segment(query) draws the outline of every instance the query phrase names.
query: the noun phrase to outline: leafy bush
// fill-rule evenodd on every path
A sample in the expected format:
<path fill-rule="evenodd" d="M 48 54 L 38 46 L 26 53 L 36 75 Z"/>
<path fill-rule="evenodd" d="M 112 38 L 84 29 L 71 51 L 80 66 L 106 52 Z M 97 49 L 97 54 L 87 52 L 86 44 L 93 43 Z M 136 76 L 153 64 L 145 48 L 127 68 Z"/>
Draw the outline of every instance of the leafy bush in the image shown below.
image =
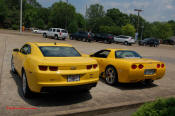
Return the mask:
<path fill-rule="evenodd" d="M 19 25 L 14 24 L 13 26 L 12 24 L 12 29 L 14 30 L 18 30 L 19 29 Z"/>
<path fill-rule="evenodd" d="M 167 99 L 159 99 L 153 102 L 147 103 L 141 106 L 132 116 L 175 116 L 175 98 L 171 98 Z"/>
<path fill-rule="evenodd" d="M 134 26 L 130 24 L 126 24 L 128 25 L 122 26 L 122 32 L 124 35 L 133 36 L 134 38 L 135 34 L 136 31 Z"/>

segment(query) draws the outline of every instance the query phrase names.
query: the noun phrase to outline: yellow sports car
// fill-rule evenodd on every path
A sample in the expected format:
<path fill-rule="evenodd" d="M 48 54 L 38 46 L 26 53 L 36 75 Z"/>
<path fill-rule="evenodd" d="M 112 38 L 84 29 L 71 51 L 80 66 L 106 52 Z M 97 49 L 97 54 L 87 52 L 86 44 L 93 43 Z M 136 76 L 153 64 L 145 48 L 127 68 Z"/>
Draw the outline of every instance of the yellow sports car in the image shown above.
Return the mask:
<path fill-rule="evenodd" d="M 13 72 L 17 72 L 22 79 L 22 89 L 24 97 L 30 97 L 33 91 L 34 92 L 47 92 L 51 89 L 70 86 L 79 87 L 83 88 L 85 90 L 89 90 L 93 87 L 95 87 L 99 79 L 99 67 L 96 60 L 79 53 L 75 48 L 70 45 L 66 44 L 52 43 L 33 43 L 27 42 L 20 50 L 18 49 L 14 49 L 12 54 L 11 65 L 11 71 Z"/>
<path fill-rule="evenodd" d="M 143 81 L 147 84 L 150 84 L 155 80 L 159 79 L 163 77 L 165 73 L 165 64 L 162 62 L 154 60 L 143 58 L 136 52 L 134 51 L 122 49 L 103 49 L 105 50 L 101 50 L 89 56 L 97 60 L 98 64 L 99 64 L 100 72 L 101 76 L 105 79 L 108 84 L 112 85 L 118 82 L 123 83 L 133 83 L 141 81 Z"/>

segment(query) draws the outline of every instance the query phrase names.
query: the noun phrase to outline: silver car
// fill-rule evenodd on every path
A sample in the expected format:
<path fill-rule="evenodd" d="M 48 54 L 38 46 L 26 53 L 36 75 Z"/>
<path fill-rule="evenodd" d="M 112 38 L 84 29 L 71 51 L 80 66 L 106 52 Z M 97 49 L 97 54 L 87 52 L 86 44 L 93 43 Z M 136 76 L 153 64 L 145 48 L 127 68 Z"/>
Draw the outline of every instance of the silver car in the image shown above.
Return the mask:
<path fill-rule="evenodd" d="M 125 45 L 131 45 L 135 43 L 135 39 L 132 38 L 134 37 L 128 36 L 121 35 L 117 36 L 114 36 L 114 42 L 119 43 L 123 43 Z"/>

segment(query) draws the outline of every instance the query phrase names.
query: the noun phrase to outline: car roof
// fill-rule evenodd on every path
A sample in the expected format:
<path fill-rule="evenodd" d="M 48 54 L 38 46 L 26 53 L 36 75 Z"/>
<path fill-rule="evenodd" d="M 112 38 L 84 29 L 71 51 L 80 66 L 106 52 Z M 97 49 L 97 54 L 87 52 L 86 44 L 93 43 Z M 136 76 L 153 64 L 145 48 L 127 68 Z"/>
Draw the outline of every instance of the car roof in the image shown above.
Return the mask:
<path fill-rule="evenodd" d="M 28 42 L 25 44 L 30 44 L 38 46 L 62 46 L 71 47 L 73 46 L 69 44 L 59 43 L 54 42 L 56 43 L 53 42 L 53 43 L 48 42 L 48 43 L 34 42 Z"/>

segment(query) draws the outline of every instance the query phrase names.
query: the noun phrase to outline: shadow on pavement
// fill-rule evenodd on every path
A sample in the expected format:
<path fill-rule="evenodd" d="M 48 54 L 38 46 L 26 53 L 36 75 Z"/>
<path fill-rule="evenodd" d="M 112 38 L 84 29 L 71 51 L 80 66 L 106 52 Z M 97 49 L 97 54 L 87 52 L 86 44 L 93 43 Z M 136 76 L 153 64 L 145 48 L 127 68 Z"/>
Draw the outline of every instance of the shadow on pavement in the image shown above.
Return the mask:
<path fill-rule="evenodd" d="M 123 90 L 132 90 L 141 89 L 152 88 L 157 86 L 159 86 L 153 83 L 151 85 L 147 85 L 141 82 L 137 82 L 139 83 L 117 83 L 117 84 L 112 86 L 112 87 Z M 106 83 L 104 78 L 100 78 L 100 81 L 105 84 L 109 86 L 111 86 Z"/>
<path fill-rule="evenodd" d="M 39 94 L 35 93 L 33 97 L 31 99 L 27 99 L 23 97 L 22 92 L 22 84 L 21 79 L 18 75 L 11 72 L 10 72 L 12 76 L 12 77 L 15 81 L 17 86 L 18 86 L 18 92 L 20 97 L 26 102 L 31 105 L 36 106 L 42 107 L 55 106 L 61 106 L 74 104 L 79 103 L 92 99 L 92 97 L 90 93 L 89 92 L 73 91 L 62 91 L 55 93 L 41 93 Z"/>

